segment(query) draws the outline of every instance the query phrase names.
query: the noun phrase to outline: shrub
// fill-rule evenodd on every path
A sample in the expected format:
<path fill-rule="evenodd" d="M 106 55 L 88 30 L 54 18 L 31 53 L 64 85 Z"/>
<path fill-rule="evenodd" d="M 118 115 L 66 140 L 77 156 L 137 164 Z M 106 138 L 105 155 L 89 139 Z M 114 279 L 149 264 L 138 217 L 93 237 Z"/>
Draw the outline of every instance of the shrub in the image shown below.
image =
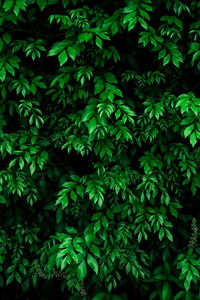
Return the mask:
<path fill-rule="evenodd" d="M 200 87 L 199 82 L 200 60 L 200 32 L 199 1 L 160 0 L 104 1 L 76 0 L 0 0 L 0 147 L 1 159 L 0 182 L 0 285 L 3 299 L 12 299 L 14 293 L 25 299 L 49 299 L 53 293 L 60 293 L 60 299 L 101 299 L 132 299 L 134 294 L 138 299 L 186 300 L 200 299 L 200 250 L 198 238 L 199 217 L 200 159 Z"/>

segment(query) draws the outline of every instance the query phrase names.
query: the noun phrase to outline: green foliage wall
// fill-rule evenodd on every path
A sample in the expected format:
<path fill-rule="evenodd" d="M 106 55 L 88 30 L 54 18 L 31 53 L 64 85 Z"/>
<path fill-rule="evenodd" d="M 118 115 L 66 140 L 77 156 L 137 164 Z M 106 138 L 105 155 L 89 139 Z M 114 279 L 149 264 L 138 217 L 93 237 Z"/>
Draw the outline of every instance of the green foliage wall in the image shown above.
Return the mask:
<path fill-rule="evenodd" d="M 139 299 L 186 300 L 200 299 L 200 246 L 199 242 L 200 208 L 200 86 L 199 82 L 200 64 L 200 1 L 158 0 L 102 1 L 80 0 L 0 0 L 0 200 L 0 282 L 2 299 L 14 299 L 10 294 L 20 295 L 21 299 L 40 299 L 50 299 L 47 292 L 60 294 L 61 299 L 133 299 L 133 294 Z"/>

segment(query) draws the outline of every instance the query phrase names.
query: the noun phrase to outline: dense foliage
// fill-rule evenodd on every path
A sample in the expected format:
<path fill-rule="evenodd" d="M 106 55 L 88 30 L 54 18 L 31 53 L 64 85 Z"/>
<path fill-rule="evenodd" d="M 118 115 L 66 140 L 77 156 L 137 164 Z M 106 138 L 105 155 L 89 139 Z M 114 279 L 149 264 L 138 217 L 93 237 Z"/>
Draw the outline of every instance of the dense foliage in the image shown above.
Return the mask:
<path fill-rule="evenodd" d="M 0 0 L 0 164 L 0 275 L 1 299 L 54 299 L 134 299 L 151 299 L 171 300 L 184 299 L 189 300 L 200 299 L 200 245 L 198 240 L 200 220 L 199 202 L 200 184 L 200 87 L 199 81 L 200 65 L 200 1 L 158 0 L 104 0 L 100 1 L 82 0 Z"/>

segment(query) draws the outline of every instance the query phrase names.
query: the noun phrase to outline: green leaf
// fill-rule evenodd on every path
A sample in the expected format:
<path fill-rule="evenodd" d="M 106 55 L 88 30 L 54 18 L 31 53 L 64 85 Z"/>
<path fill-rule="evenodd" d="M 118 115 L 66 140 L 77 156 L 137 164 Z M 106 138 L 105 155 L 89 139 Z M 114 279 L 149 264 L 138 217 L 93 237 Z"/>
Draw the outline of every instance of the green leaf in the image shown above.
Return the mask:
<path fill-rule="evenodd" d="M 128 14 L 124 17 L 123 24 L 125 24 L 129 22 L 134 18 L 136 17 L 136 12 L 134 11 Z"/>
<path fill-rule="evenodd" d="M 20 157 L 19 160 L 19 164 L 21 171 L 23 169 L 24 165 L 24 161 L 22 157 Z"/>
<path fill-rule="evenodd" d="M 14 2 L 13 4 L 13 0 L 5 0 L 3 5 L 3 9 L 4 7 L 5 11 L 9 11 L 13 6 Z"/>
<path fill-rule="evenodd" d="M 180 291 L 175 295 L 174 300 L 176 300 L 180 299 L 185 295 L 185 291 L 183 290 L 184 291 Z"/>
<path fill-rule="evenodd" d="M 75 243 L 74 241 L 73 243 L 74 249 L 79 252 L 82 253 L 83 253 L 83 249 L 80 245 Z"/>
<path fill-rule="evenodd" d="M 195 132 L 193 132 L 190 136 L 190 143 L 192 144 L 193 148 L 197 142 L 197 140 Z"/>
<path fill-rule="evenodd" d="M 80 43 L 84 42 L 88 42 L 91 38 L 92 39 L 93 36 L 92 33 L 84 32 L 86 33 L 83 33 L 78 36 L 78 40 Z"/>
<path fill-rule="evenodd" d="M 187 292 L 190 288 L 190 282 L 186 279 L 185 278 L 184 285 L 184 286 Z"/>
<path fill-rule="evenodd" d="M 63 260 L 62 258 L 61 266 L 61 270 L 62 272 L 65 268 L 68 262 L 67 263 L 68 257 L 66 256 Z"/>
<path fill-rule="evenodd" d="M 27 278 L 26 279 L 22 284 L 22 289 L 23 293 L 27 291 L 30 285 L 30 280 L 31 279 Z"/>
<path fill-rule="evenodd" d="M 16 162 L 18 159 L 19 158 L 14 158 L 16 159 L 11 160 L 9 164 L 9 168 L 13 167 L 16 163 Z"/>
<path fill-rule="evenodd" d="M 194 128 L 194 124 L 191 124 L 191 125 L 185 128 L 184 133 L 185 138 L 191 134 Z"/>
<path fill-rule="evenodd" d="M 0 195 L 0 204 L 7 204 L 6 198 L 4 196 Z"/>
<path fill-rule="evenodd" d="M 128 31 L 132 30 L 135 26 L 137 23 L 138 18 L 136 17 L 134 18 L 129 22 L 128 27 Z"/>
<path fill-rule="evenodd" d="M 168 281 L 165 281 L 162 288 L 162 300 L 166 300 L 167 298 L 167 297 L 169 290 L 169 285 Z"/>
<path fill-rule="evenodd" d="M 62 0 L 63 7 L 66 8 L 69 3 L 69 0 Z"/>
<path fill-rule="evenodd" d="M 90 119 L 94 114 L 94 110 L 90 109 L 87 109 L 86 111 L 85 109 L 85 113 L 84 111 L 81 118 L 82 122 L 84 122 L 90 120 Z"/>
<path fill-rule="evenodd" d="M 168 54 L 168 55 L 164 57 L 163 62 L 163 66 L 167 65 L 169 63 L 170 59 L 170 54 Z"/>
<path fill-rule="evenodd" d="M 192 265 L 190 266 L 192 274 L 199 278 L 200 278 L 199 271 Z"/>
<path fill-rule="evenodd" d="M 4 41 L 3 43 L 2 39 L 0 39 L 0 50 L 1 52 L 4 46 Z"/>
<path fill-rule="evenodd" d="M 91 224 L 87 226 L 84 232 L 84 235 L 87 246 L 90 247 L 91 242 L 95 239 L 95 235 L 93 225 Z"/>
<path fill-rule="evenodd" d="M 90 251 L 93 252 L 91 253 L 100 258 L 100 251 L 98 247 L 96 245 L 92 244 L 90 247 Z"/>
<path fill-rule="evenodd" d="M 66 63 L 67 59 L 68 61 L 68 56 L 66 50 L 63 50 L 58 56 L 58 58 L 60 65 L 61 66 Z"/>
<path fill-rule="evenodd" d="M 48 272 L 50 272 L 54 266 L 56 261 L 56 255 L 51 255 L 48 259 L 47 266 Z"/>
<path fill-rule="evenodd" d="M 33 175 L 36 169 L 35 161 L 34 160 L 30 166 L 30 171 L 31 175 Z"/>
<path fill-rule="evenodd" d="M 192 62 L 193 62 L 198 59 L 198 58 L 200 55 L 200 50 L 199 50 L 193 55 Z"/>
<path fill-rule="evenodd" d="M 158 54 L 158 59 L 159 59 L 163 58 L 166 54 L 166 49 L 165 48 L 161 50 L 160 50 Z"/>
<path fill-rule="evenodd" d="M 20 262 L 19 266 L 19 270 L 25 277 L 26 273 L 26 269 Z"/>
<path fill-rule="evenodd" d="M 171 241 L 173 241 L 173 237 L 169 230 L 168 231 L 165 227 L 165 231 L 167 238 Z"/>
<path fill-rule="evenodd" d="M 77 234 L 77 229 L 74 227 L 72 227 L 68 226 L 64 228 L 71 234 Z"/>
<path fill-rule="evenodd" d="M 148 24 L 147 23 L 143 18 L 139 17 L 138 16 L 138 20 L 141 26 L 146 30 L 148 30 Z"/>
<path fill-rule="evenodd" d="M 56 55 L 65 49 L 67 45 L 68 44 L 66 40 L 63 40 L 65 41 L 57 42 L 55 43 L 50 50 L 47 55 L 48 56 L 52 56 Z"/>
<path fill-rule="evenodd" d="M 92 255 L 88 254 L 87 257 L 87 263 L 93 270 L 97 275 L 98 273 L 98 264 L 94 257 Z"/>
<path fill-rule="evenodd" d="M 118 32 L 118 23 L 116 22 L 114 22 L 111 27 L 111 31 L 113 36 Z"/>
<path fill-rule="evenodd" d="M 164 231 L 163 227 L 162 227 L 159 232 L 159 237 L 160 241 L 163 239 L 164 235 Z"/>
<path fill-rule="evenodd" d="M 91 299 L 94 300 L 105 300 L 106 298 L 106 293 L 102 292 L 97 294 Z"/>
<path fill-rule="evenodd" d="M 2 82 L 4 81 L 6 76 L 6 71 L 4 66 L 0 71 L 0 78 Z"/>
<path fill-rule="evenodd" d="M 37 286 L 37 273 L 33 273 L 32 278 L 31 276 L 33 287 L 36 288 Z"/>
<path fill-rule="evenodd" d="M 2 38 L 7 45 L 10 43 L 11 39 L 11 35 L 8 33 L 4 33 L 2 37 Z"/>
<path fill-rule="evenodd" d="M 97 233 L 100 229 L 100 220 L 99 220 L 95 223 L 94 228 L 94 232 L 96 235 L 96 231 Z"/>
<path fill-rule="evenodd" d="M 22 258 L 22 264 L 27 267 L 29 266 L 29 262 L 26 258 Z"/>
<path fill-rule="evenodd" d="M 180 124 L 183 125 L 188 125 L 194 122 L 194 118 L 192 117 L 187 117 L 183 119 Z"/>
<path fill-rule="evenodd" d="M 5 66 L 6 70 L 13 76 L 15 75 L 15 70 L 14 69 L 10 64 L 6 63 Z"/>
<path fill-rule="evenodd" d="M 97 36 L 95 41 L 97 46 L 101 49 L 102 49 L 102 44 L 103 46 L 102 40 Z"/>
<path fill-rule="evenodd" d="M 6 281 L 6 285 L 8 285 L 13 281 L 15 273 L 11 273 L 13 274 L 9 275 Z"/>
<path fill-rule="evenodd" d="M 77 199 L 77 196 L 75 192 L 73 191 L 71 191 L 70 196 L 75 203 Z"/>
<path fill-rule="evenodd" d="M 89 134 L 91 134 L 96 128 L 96 120 L 94 116 L 89 122 L 88 125 Z"/>
<path fill-rule="evenodd" d="M 16 269 L 16 265 L 14 264 L 10 266 L 9 266 L 6 271 L 8 273 L 14 273 L 12 272 Z"/>
<path fill-rule="evenodd" d="M 77 269 L 77 276 L 80 282 L 82 280 L 86 277 L 87 272 L 87 268 L 85 260 L 83 260 L 79 265 Z"/>
<path fill-rule="evenodd" d="M 117 79 L 116 78 L 113 73 L 108 72 L 104 74 L 105 80 L 110 83 L 118 83 Z"/>
<path fill-rule="evenodd" d="M 41 11 L 47 6 L 47 0 L 37 0 L 38 5 Z"/>
<path fill-rule="evenodd" d="M 67 48 L 67 49 L 69 56 L 73 59 L 71 60 L 75 60 L 77 53 L 75 48 L 70 46 Z"/>
<path fill-rule="evenodd" d="M 140 243 L 142 239 L 142 232 L 139 232 L 138 237 L 138 243 Z"/>
<path fill-rule="evenodd" d="M 104 88 L 104 84 L 102 80 L 98 81 L 95 85 L 94 94 L 95 95 L 101 92 Z"/>

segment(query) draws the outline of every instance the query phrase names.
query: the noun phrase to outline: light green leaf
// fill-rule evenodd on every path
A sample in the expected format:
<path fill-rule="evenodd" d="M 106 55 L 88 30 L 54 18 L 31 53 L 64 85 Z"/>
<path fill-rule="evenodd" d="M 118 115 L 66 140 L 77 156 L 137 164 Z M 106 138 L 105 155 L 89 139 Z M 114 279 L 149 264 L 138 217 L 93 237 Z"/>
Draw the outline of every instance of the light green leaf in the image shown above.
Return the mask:
<path fill-rule="evenodd" d="M 30 166 L 30 171 L 31 175 L 33 175 L 35 171 L 36 167 L 35 162 L 34 160 Z"/>
<path fill-rule="evenodd" d="M 20 157 L 19 160 L 19 164 L 21 171 L 23 169 L 24 165 L 24 161 L 22 157 Z"/>
<path fill-rule="evenodd" d="M 93 270 L 97 275 L 98 273 L 98 264 L 96 260 L 92 255 L 88 254 L 87 257 L 87 263 Z"/>
<path fill-rule="evenodd" d="M 62 258 L 61 266 L 61 270 L 62 272 L 65 268 L 68 262 L 68 257 L 66 256 L 63 260 Z"/>
<path fill-rule="evenodd" d="M 191 124 L 191 125 L 185 128 L 184 133 L 185 138 L 191 134 L 194 128 L 194 124 Z"/>
<path fill-rule="evenodd" d="M 96 128 L 96 120 L 94 116 L 89 122 L 88 125 L 89 134 L 91 134 Z"/>
<path fill-rule="evenodd" d="M 65 39 L 64 41 L 58 42 L 57 42 L 54 44 L 53 45 L 49 52 L 48 52 L 47 56 L 52 56 L 56 55 L 65 49 L 68 43 Z"/>
<path fill-rule="evenodd" d="M 77 199 L 77 197 L 76 193 L 72 190 L 70 194 L 70 196 L 75 203 Z"/>
<path fill-rule="evenodd" d="M 170 54 L 168 54 L 168 55 L 164 57 L 163 62 L 163 66 L 167 65 L 169 63 L 170 59 Z"/>
<path fill-rule="evenodd" d="M 14 69 L 10 64 L 6 63 L 5 66 L 6 70 L 13 76 L 15 75 L 15 70 Z"/>
<path fill-rule="evenodd" d="M 102 40 L 97 36 L 95 41 L 97 46 L 101 49 L 102 49 L 102 44 L 103 46 Z"/>
<path fill-rule="evenodd" d="M 148 30 L 148 24 L 147 23 L 143 18 L 139 17 L 138 16 L 138 20 L 141 26 L 146 30 Z"/>
<path fill-rule="evenodd" d="M 4 66 L 0 71 L 0 78 L 2 82 L 4 81 L 6 76 L 6 71 Z"/>
<path fill-rule="evenodd" d="M 82 115 L 82 119 L 81 117 L 82 122 L 84 122 L 90 120 L 90 119 L 94 114 L 94 110 L 90 109 L 87 109 L 87 111 L 86 109 Z"/>
<path fill-rule="evenodd" d="M 128 27 L 128 31 L 132 30 L 135 26 L 137 23 L 137 19 L 139 18 L 136 17 L 134 18 L 129 22 Z"/>
<path fill-rule="evenodd" d="M 183 119 L 180 124 L 183 125 L 188 125 L 194 122 L 194 118 L 192 117 L 187 117 Z"/>
<path fill-rule="evenodd" d="M 66 50 L 63 50 L 58 56 L 58 59 L 61 67 L 68 59 L 68 56 Z"/>
<path fill-rule="evenodd" d="M 73 243 L 74 249 L 78 252 L 83 253 L 83 248 L 78 244 L 74 242 Z"/>
<path fill-rule="evenodd" d="M 166 54 L 166 49 L 165 48 L 161 50 L 160 50 L 158 54 L 158 59 L 159 59 L 163 58 Z"/>
<path fill-rule="evenodd" d="M 173 237 L 170 231 L 165 228 L 165 232 L 167 237 L 170 241 L 173 241 Z"/>
<path fill-rule="evenodd" d="M 69 56 L 73 59 L 71 60 L 75 60 L 77 53 L 75 48 L 70 46 L 67 48 L 67 49 Z"/>
<path fill-rule="evenodd" d="M 195 132 L 194 132 L 190 135 L 189 139 L 190 137 L 190 143 L 192 144 L 193 148 L 197 142 L 197 140 Z"/>
<path fill-rule="evenodd" d="M 125 24 L 129 22 L 134 18 L 136 17 L 137 13 L 134 11 L 128 14 L 124 17 L 123 24 Z"/>

